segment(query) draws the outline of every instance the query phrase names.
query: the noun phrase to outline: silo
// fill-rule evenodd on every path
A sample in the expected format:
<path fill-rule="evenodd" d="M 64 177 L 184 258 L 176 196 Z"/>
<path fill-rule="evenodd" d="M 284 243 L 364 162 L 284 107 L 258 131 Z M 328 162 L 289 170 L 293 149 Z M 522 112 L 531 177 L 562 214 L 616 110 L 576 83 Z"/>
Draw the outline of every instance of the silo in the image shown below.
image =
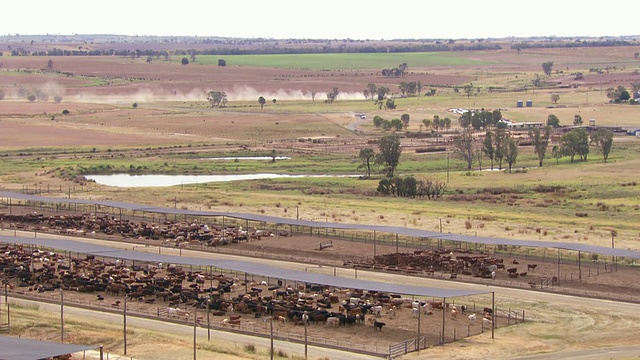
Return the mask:
<path fill-rule="evenodd" d="M 518 100 L 517 103 L 517 107 L 519 108 L 523 107 L 523 102 L 522 100 Z"/>
<path fill-rule="evenodd" d="M 527 100 L 526 103 L 526 107 L 532 107 L 533 103 L 532 100 Z"/>

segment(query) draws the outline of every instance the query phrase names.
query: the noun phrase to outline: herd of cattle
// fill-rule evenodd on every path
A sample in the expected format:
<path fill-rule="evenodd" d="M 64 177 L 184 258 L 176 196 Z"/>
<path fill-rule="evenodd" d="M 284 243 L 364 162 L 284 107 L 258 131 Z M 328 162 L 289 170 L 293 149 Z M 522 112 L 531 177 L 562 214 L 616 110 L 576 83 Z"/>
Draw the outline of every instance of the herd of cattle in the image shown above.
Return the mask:
<path fill-rule="evenodd" d="M 240 226 L 211 226 L 204 224 L 190 222 L 166 220 L 159 224 L 155 223 L 139 222 L 130 219 L 117 217 L 108 215 L 96 216 L 92 214 L 76 215 L 59 215 L 45 216 L 40 213 L 33 212 L 26 214 L 0 214 L 0 224 L 5 227 L 21 229 L 30 228 L 30 230 L 46 231 L 77 236 L 91 234 L 117 235 L 127 238 L 141 238 L 155 240 L 169 240 L 175 242 L 176 246 L 187 243 L 209 246 L 217 246 L 244 241 L 255 240 L 276 235 L 272 232 L 253 228 L 244 229 Z M 282 236 L 289 236 L 288 231 L 280 231 L 277 235 Z"/>
<path fill-rule="evenodd" d="M 119 307 L 126 296 L 129 301 L 151 304 L 166 310 L 166 316 L 187 319 L 194 309 L 208 309 L 210 315 L 224 317 L 220 322 L 221 326 L 240 325 L 241 319 L 267 317 L 279 322 L 300 325 L 321 323 L 330 326 L 350 326 L 369 323 L 376 330 L 381 330 L 385 324 L 381 318 L 385 316 L 393 319 L 401 308 L 409 308 L 415 317 L 421 311 L 426 315 L 432 315 L 434 310 L 451 310 L 453 318 L 456 311 L 466 312 L 465 306 L 449 309 L 450 303 L 444 304 L 440 301 L 417 301 L 394 294 L 373 291 L 333 289 L 326 285 L 303 284 L 288 285 L 281 280 L 274 287 L 264 281 L 243 281 L 228 275 L 186 270 L 173 264 L 128 264 L 118 259 L 111 261 L 101 260 L 92 255 L 69 258 L 54 252 L 28 249 L 22 246 L 0 245 L 0 274 L 2 281 L 20 292 L 45 292 L 59 289 L 94 294 L 96 301 L 110 301 L 112 307 Z"/>

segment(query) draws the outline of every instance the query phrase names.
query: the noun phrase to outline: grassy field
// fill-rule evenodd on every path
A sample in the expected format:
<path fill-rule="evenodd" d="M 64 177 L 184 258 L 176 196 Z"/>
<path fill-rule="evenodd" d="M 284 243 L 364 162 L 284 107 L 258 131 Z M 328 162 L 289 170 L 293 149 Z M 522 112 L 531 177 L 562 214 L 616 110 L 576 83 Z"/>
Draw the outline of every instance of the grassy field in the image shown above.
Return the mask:
<path fill-rule="evenodd" d="M 410 63 L 412 68 L 426 68 L 436 66 L 457 66 L 484 65 L 489 62 L 471 59 L 452 52 L 429 52 L 425 53 L 370 53 L 326 54 L 291 54 L 257 55 L 201 55 L 197 57 L 197 64 L 217 65 L 219 59 L 225 59 L 228 66 L 246 66 L 268 68 L 312 70 L 363 70 L 389 68 L 397 67 L 401 63 Z M 177 56 L 173 61 L 181 61 Z"/>

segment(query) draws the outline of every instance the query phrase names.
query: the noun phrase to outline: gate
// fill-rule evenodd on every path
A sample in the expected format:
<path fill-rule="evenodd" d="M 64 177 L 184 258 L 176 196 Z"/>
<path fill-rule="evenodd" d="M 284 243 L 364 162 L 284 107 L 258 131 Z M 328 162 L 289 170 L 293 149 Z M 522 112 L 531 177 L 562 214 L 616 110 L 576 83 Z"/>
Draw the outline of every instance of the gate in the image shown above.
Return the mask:
<path fill-rule="evenodd" d="M 424 336 L 421 337 L 409 339 L 399 343 L 389 345 L 389 359 L 406 354 L 410 352 L 416 351 L 426 348 L 426 341 Z"/>

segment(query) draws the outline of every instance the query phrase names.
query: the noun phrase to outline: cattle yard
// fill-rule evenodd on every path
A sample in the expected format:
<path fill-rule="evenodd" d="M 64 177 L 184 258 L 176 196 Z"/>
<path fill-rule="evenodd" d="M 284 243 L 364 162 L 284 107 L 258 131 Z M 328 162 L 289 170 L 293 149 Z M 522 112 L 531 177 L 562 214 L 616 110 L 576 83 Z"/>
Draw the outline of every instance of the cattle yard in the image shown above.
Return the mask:
<path fill-rule="evenodd" d="M 420 347 L 427 347 L 491 330 L 492 318 L 499 327 L 523 321 L 524 313 L 498 308 L 494 318 L 490 299 L 486 296 L 450 299 L 443 306 L 443 301 L 354 289 L 342 289 L 321 285 L 293 283 L 286 280 L 263 278 L 252 274 L 222 273 L 220 269 L 201 269 L 187 268 L 174 264 L 150 264 L 86 255 L 72 256 L 46 250 L 33 250 L 28 246 L 3 245 L 0 260 L 6 292 L 14 296 L 79 306 L 113 312 L 127 313 L 189 324 L 195 321 L 198 325 L 216 330 L 235 331 L 258 336 L 268 336 L 273 325 L 274 337 L 302 342 L 306 323 L 308 342 L 315 345 L 342 348 L 386 357 L 390 346 L 420 336 Z"/>
<path fill-rule="evenodd" d="M 117 259 L 62 255 L 20 247 L 5 246 L 2 250 L 5 281 L 12 294 L 52 302 L 61 302 L 60 288 L 64 289 L 65 302 L 122 313 L 126 300 L 128 313 L 190 324 L 194 319 L 198 325 L 215 330 L 233 331 L 267 337 L 273 324 L 274 337 L 303 343 L 306 322 L 307 341 L 312 344 L 353 350 L 382 356 L 394 351 L 394 344 L 415 343 L 420 331 L 419 347 L 429 347 L 491 330 L 487 310 L 491 310 L 491 301 L 485 296 L 448 299 L 444 308 L 441 300 L 367 291 L 360 289 L 345 289 L 230 272 L 220 269 L 188 269 L 178 264 L 132 263 Z M 121 220 L 109 215 L 58 213 L 54 210 L 50 216 L 33 212 L 31 208 L 13 205 L 11 214 L 3 214 L 2 228 L 18 232 L 49 233 L 77 237 L 93 237 L 171 249 L 205 251 L 298 261 L 309 264 L 304 271 L 331 274 L 331 270 L 353 268 L 356 279 L 358 271 L 375 271 L 497 285 L 602 296 L 602 290 L 617 286 L 616 295 L 634 294 L 634 269 L 613 267 L 605 262 L 585 262 L 583 279 L 575 279 L 576 263 L 570 259 L 541 258 L 521 251 L 509 254 L 462 246 L 451 247 L 435 242 L 432 247 L 407 252 L 411 245 L 404 243 L 401 252 L 394 242 L 372 244 L 345 236 L 331 237 L 322 233 L 306 235 L 269 227 L 240 226 L 234 221 L 224 226 L 199 222 L 171 220 L 125 218 Z M 525 311 L 497 307 L 494 320 L 497 328 L 524 321 Z M 227 241 L 212 241 L 220 232 Z M 618 285 L 612 279 L 618 278 L 622 284 Z M 26 268 L 32 271 L 19 275 Z"/>

